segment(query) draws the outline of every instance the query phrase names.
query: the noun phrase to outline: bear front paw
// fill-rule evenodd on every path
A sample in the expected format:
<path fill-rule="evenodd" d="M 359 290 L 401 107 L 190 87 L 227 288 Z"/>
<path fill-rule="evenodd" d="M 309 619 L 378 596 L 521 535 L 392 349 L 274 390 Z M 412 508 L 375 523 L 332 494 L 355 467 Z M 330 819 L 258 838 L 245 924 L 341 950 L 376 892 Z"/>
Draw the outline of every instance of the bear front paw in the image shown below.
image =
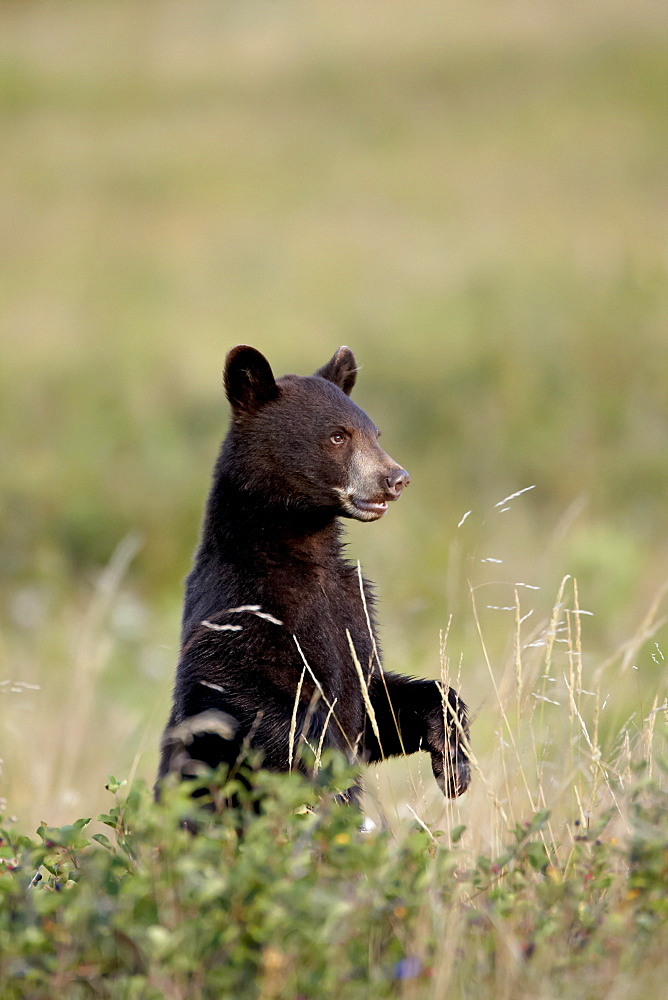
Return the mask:
<path fill-rule="evenodd" d="M 465 792 L 470 782 L 470 764 L 468 751 L 469 741 L 466 707 L 454 690 L 450 689 L 448 693 L 448 703 L 440 705 L 438 709 L 432 713 L 428 730 L 433 773 L 436 781 L 444 795 L 450 798 L 457 797 Z M 447 717 L 447 725 L 444 717 L 444 713 Z"/>

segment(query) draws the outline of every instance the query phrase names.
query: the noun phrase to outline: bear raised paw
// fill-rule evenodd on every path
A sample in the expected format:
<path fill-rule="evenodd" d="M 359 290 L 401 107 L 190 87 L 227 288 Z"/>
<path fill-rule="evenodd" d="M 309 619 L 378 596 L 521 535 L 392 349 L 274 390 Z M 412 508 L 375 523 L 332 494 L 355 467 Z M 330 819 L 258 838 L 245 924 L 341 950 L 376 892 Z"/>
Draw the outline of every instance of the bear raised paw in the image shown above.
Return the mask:
<path fill-rule="evenodd" d="M 455 691 L 430 680 L 421 680 L 383 671 L 378 651 L 371 587 L 342 556 L 339 517 L 370 521 L 380 519 L 409 483 L 409 475 L 379 447 L 377 426 L 349 398 L 357 373 L 354 354 L 344 346 L 311 377 L 288 375 L 275 379 L 266 357 L 249 346 L 237 346 L 227 355 L 224 383 L 233 418 L 216 463 L 198 550 L 186 584 L 181 643 L 172 711 L 164 734 L 158 780 L 171 771 L 193 777 L 201 764 L 236 766 L 249 746 L 260 753 L 263 767 L 276 771 L 305 768 L 299 748 L 338 748 L 352 761 L 370 762 L 423 750 L 430 752 L 434 776 L 445 796 L 464 793 L 470 781 L 466 708 Z"/>

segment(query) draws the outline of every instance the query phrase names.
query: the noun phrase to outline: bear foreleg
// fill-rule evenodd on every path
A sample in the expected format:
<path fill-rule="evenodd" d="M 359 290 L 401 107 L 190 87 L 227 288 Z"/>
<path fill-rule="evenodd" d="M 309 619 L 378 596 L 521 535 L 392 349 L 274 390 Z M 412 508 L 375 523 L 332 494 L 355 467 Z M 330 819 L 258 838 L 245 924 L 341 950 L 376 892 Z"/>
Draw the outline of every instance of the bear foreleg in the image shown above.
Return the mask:
<path fill-rule="evenodd" d="M 405 755 L 424 750 L 431 754 L 433 774 L 443 793 L 450 798 L 460 795 L 467 789 L 470 779 L 470 768 L 468 752 L 468 728 L 466 707 L 452 687 L 446 690 L 436 681 L 416 679 L 386 672 L 372 678 L 369 688 L 371 703 L 374 711 L 376 728 L 371 719 L 367 719 L 365 738 L 366 760 L 373 762 L 392 756 Z"/>

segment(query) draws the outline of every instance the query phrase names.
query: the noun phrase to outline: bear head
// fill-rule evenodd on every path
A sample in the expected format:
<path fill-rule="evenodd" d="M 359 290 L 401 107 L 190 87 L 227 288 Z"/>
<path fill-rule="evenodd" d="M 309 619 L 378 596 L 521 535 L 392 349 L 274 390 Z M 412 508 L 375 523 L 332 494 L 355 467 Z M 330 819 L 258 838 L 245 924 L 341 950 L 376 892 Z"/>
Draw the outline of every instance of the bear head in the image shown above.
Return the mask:
<path fill-rule="evenodd" d="M 276 380 L 267 359 L 253 347 L 238 345 L 228 353 L 224 374 L 225 390 L 232 409 L 232 425 L 226 443 L 226 469 L 240 488 L 263 498 L 269 506 L 284 506 L 292 511 L 326 509 L 329 513 L 364 521 L 378 520 L 386 512 L 389 502 L 397 499 L 409 482 L 409 475 L 378 444 L 379 430 L 368 416 L 349 397 L 356 380 L 357 368 L 353 352 L 343 345 L 313 376 L 286 375 Z"/>

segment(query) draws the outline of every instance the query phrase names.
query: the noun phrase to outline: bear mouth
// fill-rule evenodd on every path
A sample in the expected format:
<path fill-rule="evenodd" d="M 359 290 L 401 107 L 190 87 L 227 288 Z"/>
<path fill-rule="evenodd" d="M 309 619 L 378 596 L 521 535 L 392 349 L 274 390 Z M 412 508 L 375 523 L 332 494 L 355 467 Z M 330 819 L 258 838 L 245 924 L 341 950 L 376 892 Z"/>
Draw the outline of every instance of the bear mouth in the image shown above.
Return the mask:
<path fill-rule="evenodd" d="M 376 517 L 382 517 L 388 509 L 388 503 L 385 501 L 375 501 L 358 499 L 359 498 L 351 498 L 354 507 L 361 512 L 368 515 L 370 514 Z"/>
<path fill-rule="evenodd" d="M 340 500 L 342 516 L 362 521 L 372 521 L 381 518 L 386 512 L 388 508 L 388 500 L 382 499 L 373 500 L 356 496 L 350 491 L 340 487 L 334 488 Z"/>

